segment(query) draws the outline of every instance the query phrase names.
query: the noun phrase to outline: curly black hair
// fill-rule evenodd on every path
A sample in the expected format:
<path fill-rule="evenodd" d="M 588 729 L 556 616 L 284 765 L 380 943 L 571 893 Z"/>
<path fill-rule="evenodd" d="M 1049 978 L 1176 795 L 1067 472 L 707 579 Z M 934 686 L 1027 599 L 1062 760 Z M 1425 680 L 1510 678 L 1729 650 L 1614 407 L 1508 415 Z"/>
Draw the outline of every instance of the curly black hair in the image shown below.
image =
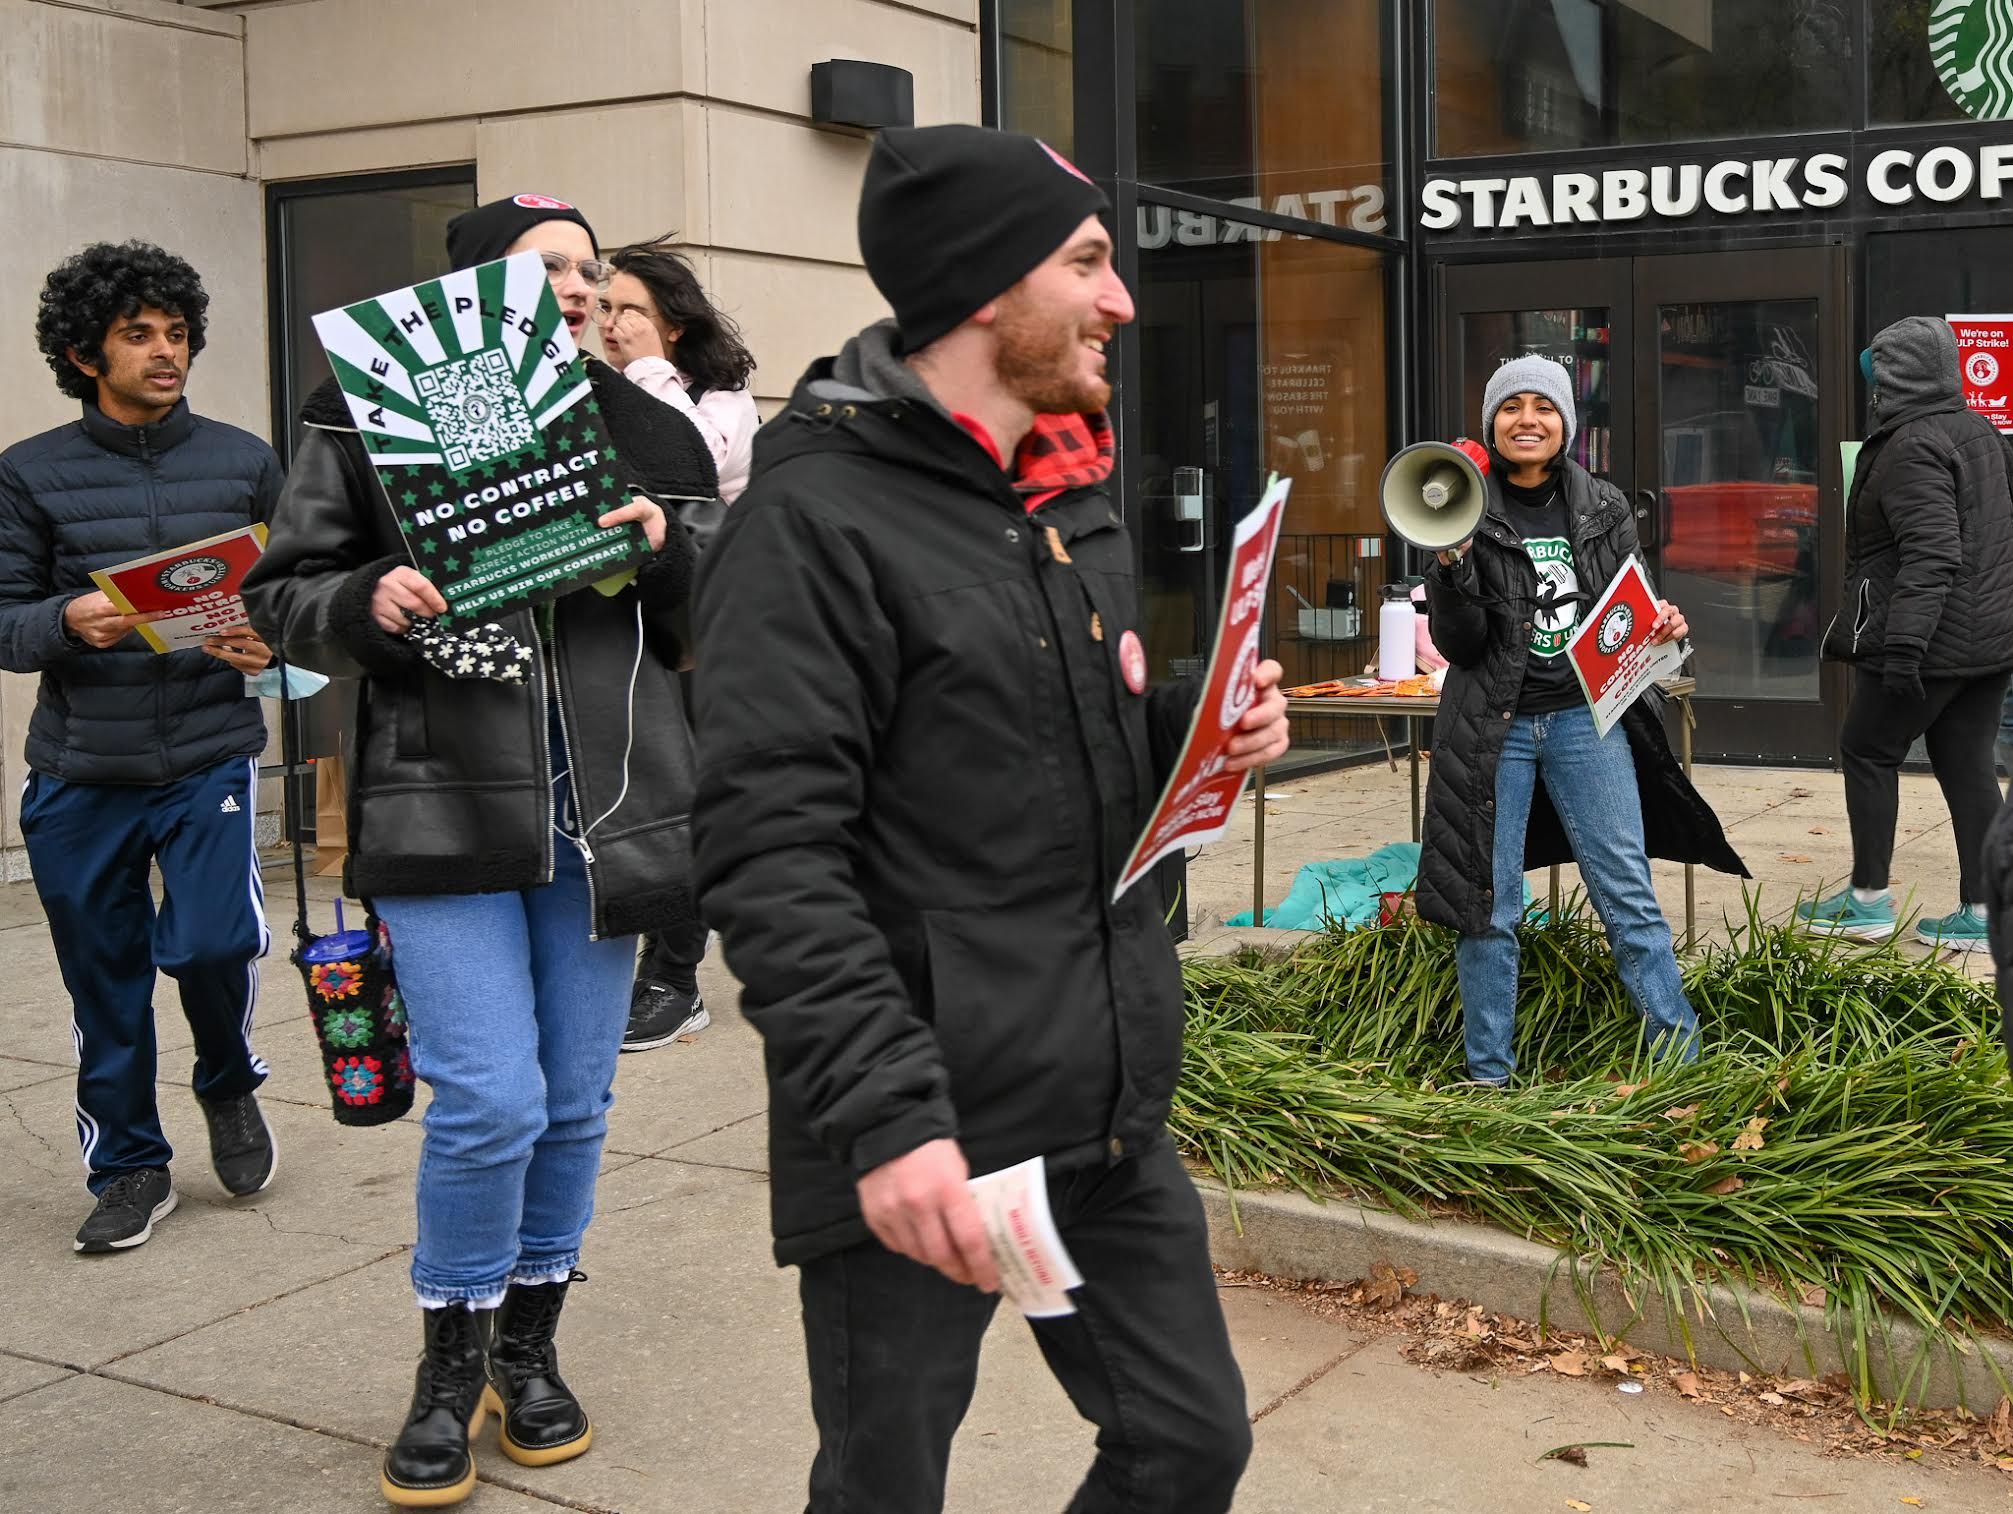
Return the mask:
<path fill-rule="evenodd" d="M 69 361 L 69 349 L 92 366 L 104 366 L 103 339 L 113 323 L 150 307 L 175 315 L 188 324 L 191 359 L 204 349 L 208 294 L 192 265 L 150 243 L 134 240 L 122 244 L 96 243 L 69 258 L 49 274 L 41 291 L 36 327 L 38 345 L 64 394 L 83 401 L 96 397 L 96 381 Z"/>
<path fill-rule="evenodd" d="M 682 329 L 671 358 L 683 375 L 699 380 L 709 392 L 744 389 L 756 365 L 735 322 L 712 305 L 686 259 L 673 248 L 671 234 L 615 250 L 608 259 L 616 271 L 630 274 L 646 286 L 664 322 Z"/>

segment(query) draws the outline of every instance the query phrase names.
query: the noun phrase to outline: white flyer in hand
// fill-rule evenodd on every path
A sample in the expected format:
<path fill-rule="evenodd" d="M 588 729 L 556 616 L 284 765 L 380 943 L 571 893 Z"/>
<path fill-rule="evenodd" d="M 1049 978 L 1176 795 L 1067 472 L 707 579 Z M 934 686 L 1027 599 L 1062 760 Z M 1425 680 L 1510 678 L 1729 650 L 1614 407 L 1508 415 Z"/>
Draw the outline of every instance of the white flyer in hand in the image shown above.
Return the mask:
<path fill-rule="evenodd" d="M 970 1179 L 968 1185 L 979 1206 L 1004 1293 L 1027 1318 L 1061 1317 L 1077 1312 L 1067 1293 L 1084 1282 L 1073 1264 L 1054 1225 L 1048 1201 L 1044 1158 L 1036 1157 L 1011 1167 Z"/>

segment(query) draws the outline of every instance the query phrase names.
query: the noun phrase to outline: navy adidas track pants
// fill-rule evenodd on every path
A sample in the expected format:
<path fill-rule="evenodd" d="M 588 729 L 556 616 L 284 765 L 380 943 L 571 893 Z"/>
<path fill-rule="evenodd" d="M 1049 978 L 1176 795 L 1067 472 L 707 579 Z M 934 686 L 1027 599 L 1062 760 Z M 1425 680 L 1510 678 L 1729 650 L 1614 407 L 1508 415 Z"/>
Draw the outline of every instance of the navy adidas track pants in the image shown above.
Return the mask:
<path fill-rule="evenodd" d="M 32 772 L 22 799 L 21 830 L 73 1012 L 72 1030 L 78 1059 L 77 1120 L 90 1191 L 100 1193 L 121 1171 L 169 1165 L 172 1151 L 160 1125 L 155 1094 L 157 1059 L 153 998 L 157 970 L 176 979 L 195 1045 L 194 1092 L 211 1102 L 238 1098 L 260 1086 L 268 1069 L 249 1044 L 260 958 L 269 945 L 254 838 L 253 792 L 257 761 L 236 757 L 164 786 L 73 783 Z M 158 862 L 166 898 L 156 910 L 149 873 Z"/>

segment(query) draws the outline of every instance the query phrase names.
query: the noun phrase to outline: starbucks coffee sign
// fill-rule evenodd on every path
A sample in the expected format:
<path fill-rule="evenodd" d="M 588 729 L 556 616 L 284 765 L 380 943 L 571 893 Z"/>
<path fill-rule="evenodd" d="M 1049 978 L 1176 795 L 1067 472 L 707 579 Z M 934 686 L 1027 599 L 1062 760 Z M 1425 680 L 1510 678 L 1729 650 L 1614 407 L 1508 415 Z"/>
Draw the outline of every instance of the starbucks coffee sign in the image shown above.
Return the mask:
<path fill-rule="evenodd" d="M 1937 0 L 1929 19 L 1929 49 L 1941 83 L 1952 100 L 1975 120 L 2013 119 L 2013 4 L 2006 0 Z"/>
<path fill-rule="evenodd" d="M 2013 144 L 1896 147 L 1867 153 L 1857 168 L 1845 154 L 1740 158 L 1522 175 L 1487 175 L 1430 178 L 1421 189 L 1418 225 L 1426 232 L 1487 232 L 1616 225 L 1637 222 L 1676 225 L 1749 218 L 1792 218 L 1844 208 L 1857 185 L 1866 210 L 1877 213 L 1905 208 L 1990 208 L 2003 204 L 2013 189 Z M 2013 0 L 1990 0 L 2006 12 L 2001 30 L 2013 35 Z"/>

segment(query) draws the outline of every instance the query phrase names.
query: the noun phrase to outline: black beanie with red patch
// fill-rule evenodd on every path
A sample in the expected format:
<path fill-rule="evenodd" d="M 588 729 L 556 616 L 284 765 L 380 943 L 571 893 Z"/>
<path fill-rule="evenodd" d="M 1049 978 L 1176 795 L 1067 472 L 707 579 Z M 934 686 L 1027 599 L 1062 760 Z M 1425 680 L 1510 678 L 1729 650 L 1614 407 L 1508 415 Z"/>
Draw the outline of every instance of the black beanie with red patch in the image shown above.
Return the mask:
<path fill-rule="evenodd" d="M 939 339 L 1011 287 L 1063 245 L 1087 217 L 1110 212 L 1107 195 L 1062 156 L 1035 137 L 967 125 L 942 125 L 917 128 L 890 128 L 879 133 L 866 170 L 858 214 L 858 238 L 868 273 L 895 313 L 905 354 Z"/>
<path fill-rule="evenodd" d="M 578 208 L 550 196 L 526 193 L 480 205 L 453 218 L 447 227 L 446 246 L 452 269 L 463 270 L 503 257 L 511 245 L 534 226 L 559 219 L 577 224 L 586 231 L 590 241 L 598 248 L 591 226 Z"/>

